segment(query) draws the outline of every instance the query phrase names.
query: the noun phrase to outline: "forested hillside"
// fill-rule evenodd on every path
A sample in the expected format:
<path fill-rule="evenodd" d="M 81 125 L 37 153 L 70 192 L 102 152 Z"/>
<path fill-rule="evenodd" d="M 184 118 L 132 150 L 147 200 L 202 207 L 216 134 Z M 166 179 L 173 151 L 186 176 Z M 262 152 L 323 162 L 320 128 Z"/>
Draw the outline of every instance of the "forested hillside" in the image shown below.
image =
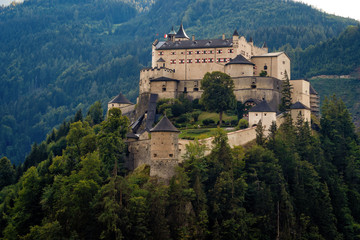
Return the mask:
<path fill-rule="evenodd" d="M 356 71 L 359 71 L 360 67 L 360 24 L 348 27 L 339 37 L 336 37 L 328 41 L 318 43 L 318 44 L 310 46 L 304 50 L 298 49 L 292 49 L 284 47 L 284 48 L 291 58 L 296 64 L 292 64 L 292 76 L 296 78 L 312 77 L 318 75 L 346 75 L 354 73 L 355 77 L 360 77 Z"/>
<path fill-rule="evenodd" d="M 15 169 L 6 157 L 0 159 L 0 238 L 9 239 L 154 239 L 292 239 L 305 240 L 358 239 L 360 218 L 360 141 L 354 130 L 350 115 L 342 101 L 334 97 L 323 103 L 320 131 L 312 133 L 309 125 L 300 119 L 294 120 L 294 126 L 288 118 L 278 130 L 272 126 L 271 134 L 266 139 L 258 126 L 256 142 L 244 149 L 240 146 L 232 148 L 228 145 L 226 133 L 219 129 L 215 137 L 210 155 L 204 156 L 205 147 L 197 142 L 188 145 L 183 164 L 178 167 L 175 175 L 168 185 L 155 177 L 149 177 L 149 167 L 144 165 L 129 174 L 123 166 L 126 150 L 124 140 L 128 127 L 128 120 L 116 109 L 112 109 L 106 121 L 101 122 L 102 110 L 98 102 L 93 105 L 85 118 L 78 112 L 72 120 L 64 123 L 52 132 L 42 144 L 34 145 L 24 164 Z"/>
<path fill-rule="evenodd" d="M 91 103 L 100 100 L 104 106 L 107 101 L 121 91 L 133 102 L 137 95 L 139 69 L 148 66 L 151 58 L 150 47 L 152 42 L 170 30 L 171 25 L 177 26 L 183 22 L 189 35 L 195 34 L 197 38 L 209 37 L 214 38 L 226 33 L 228 37 L 236 27 L 241 35 L 254 38 L 255 44 L 261 45 L 265 40 L 272 49 L 276 49 L 287 43 L 293 48 L 298 47 L 304 49 L 310 45 L 338 36 L 348 25 L 358 23 L 354 20 L 337 17 L 320 12 L 304 4 L 287 1 L 234 0 L 230 1 L 179 0 L 173 1 L 164 0 L 150 1 L 126 0 L 122 1 L 112 0 L 78 0 L 28 0 L 22 4 L 0 9 L 0 82 L 2 89 L 0 96 L 0 109 L 2 113 L 0 120 L 0 155 L 9 157 L 14 163 L 22 162 L 32 143 L 42 141 L 50 130 L 80 109 L 87 110 Z"/>

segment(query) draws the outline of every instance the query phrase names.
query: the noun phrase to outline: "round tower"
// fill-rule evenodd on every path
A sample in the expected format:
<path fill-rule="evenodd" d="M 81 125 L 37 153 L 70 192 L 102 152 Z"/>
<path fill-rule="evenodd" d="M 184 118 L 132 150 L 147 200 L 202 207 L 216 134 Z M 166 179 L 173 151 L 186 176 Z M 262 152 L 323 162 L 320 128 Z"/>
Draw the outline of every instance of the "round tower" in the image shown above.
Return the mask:
<path fill-rule="evenodd" d="M 174 169 L 178 162 L 179 149 L 178 144 L 178 136 L 179 132 L 165 115 L 156 126 L 150 130 L 151 135 L 151 139 L 150 143 L 151 147 L 150 154 L 150 175 L 160 177 L 164 179 L 169 179 L 175 174 Z"/>

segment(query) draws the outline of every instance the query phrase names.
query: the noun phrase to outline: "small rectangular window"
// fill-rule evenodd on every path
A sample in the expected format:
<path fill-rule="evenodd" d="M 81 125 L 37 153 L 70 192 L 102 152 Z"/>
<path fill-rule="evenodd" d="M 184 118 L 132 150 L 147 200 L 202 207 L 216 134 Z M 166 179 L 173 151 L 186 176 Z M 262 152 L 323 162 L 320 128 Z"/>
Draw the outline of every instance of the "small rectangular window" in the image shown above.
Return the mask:
<path fill-rule="evenodd" d="M 161 51 L 160 50 L 159 55 L 163 55 L 164 53 L 165 52 Z"/>
<path fill-rule="evenodd" d="M 207 54 L 207 51 L 205 50 L 204 49 L 203 54 Z"/>
<path fill-rule="evenodd" d="M 171 52 L 171 55 L 176 55 L 176 52 Z"/>
<path fill-rule="evenodd" d="M 202 63 L 206 63 L 207 61 L 207 59 L 205 57 L 203 60 L 202 58 Z"/>
<path fill-rule="evenodd" d="M 196 51 L 196 54 L 201 54 L 201 52 L 200 51 Z"/>
<path fill-rule="evenodd" d="M 214 59 L 213 58 L 209 58 L 208 61 L 209 63 L 213 63 L 214 61 Z"/>
<path fill-rule="evenodd" d="M 196 59 L 195 61 L 196 63 L 200 63 L 200 59 Z"/>
<path fill-rule="evenodd" d="M 179 63 L 182 64 L 184 64 L 185 60 L 183 59 L 179 59 Z"/>
<path fill-rule="evenodd" d="M 196 88 L 194 88 L 194 91 L 197 92 L 199 90 L 196 86 Z"/>
<path fill-rule="evenodd" d="M 163 87 L 162 90 L 164 93 L 166 90 L 166 88 Z"/>
<path fill-rule="evenodd" d="M 170 64 L 176 64 L 176 60 L 175 59 L 171 59 L 170 62 Z"/>
<path fill-rule="evenodd" d="M 192 59 L 187 59 L 187 63 L 192 63 Z"/>
<path fill-rule="evenodd" d="M 233 53 L 235 51 L 232 49 L 228 49 L 228 53 Z"/>
<path fill-rule="evenodd" d="M 210 49 L 209 54 L 213 54 L 213 50 L 211 50 Z"/>
<path fill-rule="evenodd" d="M 186 52 L 189 54 L 187 55 L 192 55 L 193 52 L 191 51 Z"/>
<path fill-rule="evenodd" d="M 223 53 L 222 52 L 221 48 L 220 50 L 217 50 L 218 55 L 219 54 Z"/>

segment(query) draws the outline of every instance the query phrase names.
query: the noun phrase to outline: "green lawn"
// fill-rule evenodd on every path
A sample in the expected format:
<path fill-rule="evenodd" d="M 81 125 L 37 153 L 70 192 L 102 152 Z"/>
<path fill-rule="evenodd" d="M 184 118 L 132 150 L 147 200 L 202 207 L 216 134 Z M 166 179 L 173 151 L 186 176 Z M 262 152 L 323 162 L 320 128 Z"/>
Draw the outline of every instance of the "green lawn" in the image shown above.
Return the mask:
<path fill-rule="evenodd" d="M 199 115 L 198 122 L 199 123 L 203 123 L 201 122 L 205 119 L 211 119 L 215 121 L 216 124 L 219 120 L 219 114 L 217 113 L 207 112 L 203 112 Z M 227 121 L 236 120 L 237 120 L 237 116 L 228 116 L 225 112 L 223 115 L 223 122 Z"/>
<path fill-rule="evenodd" d="M 179 138 L 190 139 L 203 139 L 208 138 L 214 136 L 217 129 L 216 127 L 214 128 L 209 128 L 191 129 L 187 129 L 181 130 L 181 133 L 179 134 Z M 224 130 L 227 128 L 223 128 Z"/>

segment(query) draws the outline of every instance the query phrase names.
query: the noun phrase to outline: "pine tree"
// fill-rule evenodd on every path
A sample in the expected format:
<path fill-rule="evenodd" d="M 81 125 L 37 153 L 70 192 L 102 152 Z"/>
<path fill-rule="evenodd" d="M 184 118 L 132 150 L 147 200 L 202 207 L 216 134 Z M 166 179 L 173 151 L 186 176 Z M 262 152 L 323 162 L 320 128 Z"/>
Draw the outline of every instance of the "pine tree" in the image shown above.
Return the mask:
<path fill-rule="evenodd" d="M 292 90 L 292 86 L 290 83 L 290 81 L 286 69 L 285 71 L 285 75 L 283 80 L 281 94 L 282 94 L 281 101 L 279 106 L 279 110 L 282 112 L 285 112 L 289 110 L 292 103 L 292 99 L 291 94 Z"/>

